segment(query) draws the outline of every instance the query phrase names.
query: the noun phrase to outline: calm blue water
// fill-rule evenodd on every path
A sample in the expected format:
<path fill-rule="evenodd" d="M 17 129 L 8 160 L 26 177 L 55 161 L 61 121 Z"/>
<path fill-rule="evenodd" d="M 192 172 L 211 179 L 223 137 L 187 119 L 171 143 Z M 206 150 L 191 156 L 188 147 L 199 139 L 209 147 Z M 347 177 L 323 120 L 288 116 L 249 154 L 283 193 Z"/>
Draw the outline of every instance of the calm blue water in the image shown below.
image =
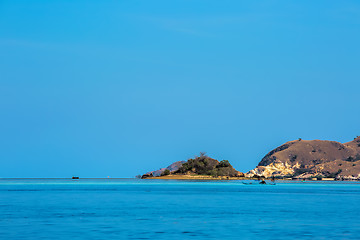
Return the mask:
<path fill-rule="evenodd" d="M 157 180 L 113 179 L 82 179 L 78 181 L 69 180 L 43 179 L 36 180 L 16 179 L 12 180 L 0 180 L 0 239 L 7 239 L 360 239 L 360 184 L 356 183 L 283 182 L 276 185 L 245 185 L 240 181 L 189 181 Z"/>

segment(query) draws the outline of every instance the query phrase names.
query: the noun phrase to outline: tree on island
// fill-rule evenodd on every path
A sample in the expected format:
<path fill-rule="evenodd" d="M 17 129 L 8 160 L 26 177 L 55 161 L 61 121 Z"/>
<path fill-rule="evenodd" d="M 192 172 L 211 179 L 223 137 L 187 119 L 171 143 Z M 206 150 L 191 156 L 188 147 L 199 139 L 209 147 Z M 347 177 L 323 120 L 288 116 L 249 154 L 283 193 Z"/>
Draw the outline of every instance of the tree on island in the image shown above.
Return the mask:
<path fill-rule="evenodd" d="M 161 174 L 163 176 L 169 175 L 171 173 L 169 169 L 165 169 Z"/>
<path fill-rule="evenodd" d="M 231 165 L 228 160 L 224 160 L 220 161 L 220 163 L 215 167 L 217 168 L 228 167 L 232 166 Z"/>
<path fill-rule="evenodd" d="M 209 175 L 214 177 L 223 176 L 238 176 L 239 173 L 232 167 L 228 160 L 223 160 L 219 162 L 219 161 L 214 159 L 207 156 L 205 152 L 200 152 L 200 156 L 196 156 L 194 159 L 190 159 L 185 163 L 176 171 L 175 170 L 174 174 L 188 174 L 205 175 Z"/>

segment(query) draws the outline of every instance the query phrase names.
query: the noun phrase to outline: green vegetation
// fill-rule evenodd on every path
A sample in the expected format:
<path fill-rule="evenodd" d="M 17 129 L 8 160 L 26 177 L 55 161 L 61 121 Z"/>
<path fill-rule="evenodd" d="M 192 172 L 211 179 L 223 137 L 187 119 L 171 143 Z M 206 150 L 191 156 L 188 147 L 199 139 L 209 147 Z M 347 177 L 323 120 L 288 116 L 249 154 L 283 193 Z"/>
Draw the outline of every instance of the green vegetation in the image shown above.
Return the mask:
<path fill-rule="evenodd" d="M 304 173 L 306 173 L 310 170 L 309 169 L 303 168 L 297 168 L 296 170 L 295 168 L 294 176 L 296 176 L 300 175 Z"/>
<path fill-rule="evenodd" d="M 295 162 L 297 158 L 297 155 L 291 155 L 290 154 L 289 159 L 291 162 Z"/>
<path fill-rule="evenodd" d="M 340 169 L 336 172 L 330 173 L 326 173 L 324 174 L 326 178 L 336 178 L 338 174 L 340 174 L 342 171 L 342 169 Z"/>
<path fill-rule="evenodd" d="M 165 176 L 170 174 L 171 173 L 169 169 L 165 169 L 161 174 L 161 176 Z"/>
<path fill-rule="evenodd" d="M 224 160 L 220 161 L 220 162 L 216 167 L 216 168 L 220 168 L 231 167 L 231 165 L 228 160 Z"/>
<path fill-rule="evenodd" d="M 323 180 L 321 179 L 325 176 L 321 175 L 318 175 L 314 177 L 318 180 Z"/>
<path fill-rule="evenodd" d="M 284 178 L 292 178 L 296 175 L 292 174 L 288 174 L 284 175 Z"/>
<path fill-rule="evenodd" d="M 356 156 L 354 157 L 351 156 L 343 160 L 350 162 L 352 162 L 359 161 L 360 159 L 360 154 L 356 154 Z"/>
<path fill-rule="evenodd" d="M 223 176 L 237 176 L 238 172 L 232 167 L 228 160 L 224 160 L 220 161 L 220 162 L 207 156 L 203 151 L 200 155 L 201 156 L 197 156 L 193 159 L 190 159 L 179 168 L 175 173 L 176 174 L 190 174 L 205 175 L 209 175 L 214 177 Z"/>

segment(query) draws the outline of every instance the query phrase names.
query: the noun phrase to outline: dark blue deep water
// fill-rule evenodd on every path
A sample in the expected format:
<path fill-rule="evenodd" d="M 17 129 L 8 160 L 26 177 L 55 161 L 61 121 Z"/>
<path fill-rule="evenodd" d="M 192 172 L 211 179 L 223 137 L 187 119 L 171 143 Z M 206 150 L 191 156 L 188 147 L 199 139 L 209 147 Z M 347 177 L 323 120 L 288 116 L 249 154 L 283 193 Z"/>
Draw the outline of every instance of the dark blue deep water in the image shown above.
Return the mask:
<path fill-rule="evenodd" d="M 78 180 L 42 179 L 34 180 L 15 179 L 11 180 L 0 180 L 0 239 L 159 239 L 360 239 L 360 184 L 353 182 L 279 182 L 275 185 L 245 185 L 240 181 L 194 181 L 114 179 L 82 179 Z"/>

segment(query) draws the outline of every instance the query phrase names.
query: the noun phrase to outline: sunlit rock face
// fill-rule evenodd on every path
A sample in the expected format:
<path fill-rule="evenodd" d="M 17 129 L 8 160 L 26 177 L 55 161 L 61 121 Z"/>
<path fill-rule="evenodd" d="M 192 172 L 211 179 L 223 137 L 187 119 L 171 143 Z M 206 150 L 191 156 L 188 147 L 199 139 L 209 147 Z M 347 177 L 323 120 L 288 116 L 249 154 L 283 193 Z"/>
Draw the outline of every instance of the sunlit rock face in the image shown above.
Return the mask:
<path fill-rule="evenodd" d="M 268 177 L 276 176 L 285 177 L 301 177 L 305 178 L 317 176 L 339 178 L 356 179 L 360 178 L 360 137 L 356 137 L 353 141 L 343 144 L 335 141 L 313 140 L 308 141 L 299 139 L 297 140 L 288 142 L 276 148 L 268 153 L 259 163 L 257 167 L 246 174 L 247 177 L 259 176 Z"/>
<path fill-rule="evenodd" d="M 249 177 L 253 177 L 257 175 L 262 176 L 267 178 L 273 176 L 279 176 L 292 175 L 295 173 L 294 168 L 299 166 L 297 164 L 293 166 L 292 166 L 286 162 L 285 163 L 279 162 L 275 162 L 265 166 L 259 166 L 252 170 L 246 174 Z"/>

